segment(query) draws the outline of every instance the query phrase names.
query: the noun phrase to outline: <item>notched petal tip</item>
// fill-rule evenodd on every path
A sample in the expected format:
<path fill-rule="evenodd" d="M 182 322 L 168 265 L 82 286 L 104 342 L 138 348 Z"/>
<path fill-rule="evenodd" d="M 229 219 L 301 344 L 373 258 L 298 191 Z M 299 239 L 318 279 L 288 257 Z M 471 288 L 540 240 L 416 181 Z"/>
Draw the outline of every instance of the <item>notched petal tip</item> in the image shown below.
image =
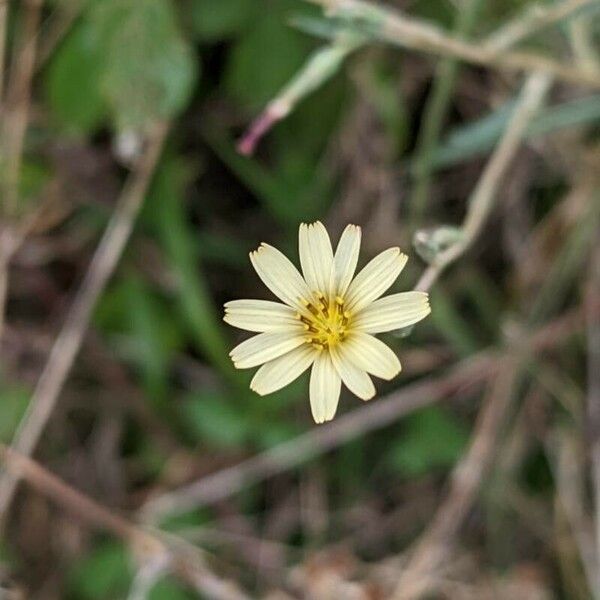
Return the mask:
<path fill-rule="evenodd" d="M 317 418 L 314 414 L 312 415 L 314 422 L 318 425 L 322 425 L 333 420 L 335 416 L 335 414 L 331 415 L 332 416 L 326 415 L 321 415 Z"/>
<path fill-rule="evenodd" d="M 390 381 L 392 380 L 400 374 L 402 370 L 402 366 L 400 365 L 393 373 L 393 374 L 383 376 L 383 374 L 379 375 L 374 375 L 377 377 L 385 381 Z"/>
<path fill-rule="evenodd" d="M 265 391 L 260 389 L 259 387 L 252 385 L 252 382 L 249 387 L 250 389 L 258 395 L 262 397 L 269 394 L 269 392 L 265 392 Z"/>
<path fill-rule="evenodd" d="M 277 250 L 275 247 L 265 242 L 261 242 L 257 250 L 258 251 L 273 250 Z"/>

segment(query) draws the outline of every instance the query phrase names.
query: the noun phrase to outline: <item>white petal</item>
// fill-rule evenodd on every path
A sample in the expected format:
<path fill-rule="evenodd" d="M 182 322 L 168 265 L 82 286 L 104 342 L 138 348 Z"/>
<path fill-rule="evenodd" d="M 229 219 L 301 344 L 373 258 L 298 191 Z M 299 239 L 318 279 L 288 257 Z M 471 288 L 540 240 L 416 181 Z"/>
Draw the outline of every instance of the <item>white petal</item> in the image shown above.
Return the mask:
<path fill-rule="evenodd" d="M 242 329 L 255 332 L 278 331 L 295 331 L 303 329 L 303 324 L 296 316 L 296 310 L 284 304 L 262 300 L 236 300 L 225 303 L 225 312 L 224 321 L 233 326 Z"/>
<path fill-rule="evenodd" d="M 331 277 L 333 258 L 333 252 L 329 236 L 325 228 L 321 222 L 318 221 L 312 224 L 301 223 L 299 230 L 299 252 L 302 269 L 306 282 L 312 291 L 318 291 L 328 296 Z"/>
<path fill-rule="evenodd" d="M 330 350 L 331 357 L 336 370 L 341 378 L 344 384 L 350 391 L 363 400 L 369 400 L 375 395 L 376 391 L 374 386 L 368 374 L 353 363 L 345 351 L 344 344 L 333 346 Z"/>
<path fill-rule="evenodd" d="M 303 310 L 302 298 L 308 300 L 311 296 L 310 290 L 301 275 L 291 262 L 277 249 L 264 243 L 254 252 L 250 253 L 250 259 L 260 278 L 275 295 L 288 305 Z"/>
<path fill-rule="evenodd" d="M 293 381 L 298 377 L 314 362 L 315 358 L 319 351 L 309 344 L 305 344 L 263 365 L 254 376 L 250 384 L 250 388 L 261 395 L 269 394 L 278 390 L 284 387 Z"/>
<path fill-rule="evenodd" d="M 354 331 L 343 341 L 344 353 L 358 368 L 378 377 L 387 380 L 394 378 L 401 371 L 401 365 L 399 360 L 395 354 L 386 344 L 369 334 Z"/>
<path fill-rule="evenodd" d="M 316 423 L 321 423 L 331 420 L 335 415 L 337 408 L 341 387 L 341 380 L 333 365 L 331 358 L 327 351 L 320 351 L 315 360 L 311 371 L 310 384 L 310 396 L 311 412 Z"/>
<path fill-rule="evenodd" d="M 351 283 L 346 294 L 347 309 L 356 312 L 367 306 L 385 292 L 392 284 L 398 276 L 408 260 L 407 256 L 401 253 L 400 248 L 394 247 L 381 253 L 370 261 L 359 273 Z"/>
<path fill-rule="evenodd" d="M 428 294 L 417 291 L 411 291 L 387 296 L 372 303 L 356 315 L 352 321 L 352 328 L 358 330 L 369 333 L 378 333 L 390 331 L 413 325 L 427 316 L 431 311 L 428 300 Z"/>
<path fill-rule="evenodd" d="M 296 348 L 305 342 L 305 337 L 301 334 L 291 334 L 287 332 L 265 332 L 255 336 L 243 342 L 234 348 L 230 353 L 232 359 L 236 368 L 242 369 L 249 368 L 268 362 Z"/>
<path fill-rule="evenodd" d="M 342 234 L 337 246 L 334 258 L 334 279 L 333 290 L 336 295 L 343 296 L 346 292 L 354 275 L 359 255 L 361 239 L 361 228 L 355 225 L 348 225 Z"/>

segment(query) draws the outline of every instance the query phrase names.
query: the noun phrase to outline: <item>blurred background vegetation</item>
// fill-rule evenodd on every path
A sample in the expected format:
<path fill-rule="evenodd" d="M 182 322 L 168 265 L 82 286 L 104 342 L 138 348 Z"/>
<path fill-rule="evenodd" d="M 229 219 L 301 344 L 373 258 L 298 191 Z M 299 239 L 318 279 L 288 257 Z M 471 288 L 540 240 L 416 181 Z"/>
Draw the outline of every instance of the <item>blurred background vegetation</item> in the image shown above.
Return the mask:
<path fill-rule="evenodd" d="M 0 439 L 41 464 L 19 467 L 3 445 L 4 485 L 18 472 L 25 480 L 4 498 L 0 598 L 91 600 L 215 598 L 592 598 L 600 595 L 600 317 L 599 231 L 600 209 L 600 2 L 596 1 L 529 2 L 514 0 L 388 0 L 378 5 L 287 0 L 0 0 L 2 189 L 0 288 L 3 319 L 0 371 Z M 431 288 L 433 314 L 413 331 L 385 336 L 403 362 L 403 372 L 394 382 L 378 382 L 378 397 L 366 406 L 348 394 L 333 424 L 315 428 L 310 415 L 305 377 L 271 396 L 259 397 L 248 390 L 249 372 L 235 372 L 227 355 L 244 335 L 222 324 L 222 303 L 235 298 L 268 297 L 246 255 L 264 240 L 297 259 L 297 224 L 321 218 L 336 238 L 348 222 L 363 226 L 363 261 L 391 245 L 401 245 L 412 257 L 396 288 L 411 289 L 427 266 L 462 235 L 459 228 L 489 158 L 518 106 L 523 80 L 540 64 L 517 55 L 549 61 L 554 85 L 527 125 L 523 142 L 493 191 L 495 203 L 469 250 Z M 255 118 L 276 98 L 289 100 L 289 114 L 264 134 L 254 150 L 235 147 Z M 75 489 L 137 526 L 133 533 L 69 494 Z M 441 46 L 393 31 L 394 14 L 401 22 L 443 36 Z M 443 40 L 472 40 L 470 59 Z M 57 490 L 49 471 L 69 486 Z M 176 498 L 173 510 L 157 501 Z"/>

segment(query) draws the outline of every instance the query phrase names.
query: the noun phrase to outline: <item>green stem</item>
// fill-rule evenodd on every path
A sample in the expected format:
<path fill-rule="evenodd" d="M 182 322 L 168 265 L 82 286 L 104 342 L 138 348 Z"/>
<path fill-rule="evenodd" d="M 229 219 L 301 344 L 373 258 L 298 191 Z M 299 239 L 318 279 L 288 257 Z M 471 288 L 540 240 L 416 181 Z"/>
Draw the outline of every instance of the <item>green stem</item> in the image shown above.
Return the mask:
<path fill-rule="evenodd" d="M 424 110 L 415 159 L 415 179 L 413 185 L 413 191 L 409 202 L 410 212 L 410 222 L 413 228 L 420 222 L 424 214 L 431 187 L 432 159 L 448 109 L 459 69 L 459 61 L 452 58 L 445 58 L 440 61 L 430 94 Z M 460 37 L 467 37 L 473 29 L 481 8 L 485 3 L 481 0 L 469 0 L 464 9 L 458 11 L 455 24 L 454 33 Z"/>

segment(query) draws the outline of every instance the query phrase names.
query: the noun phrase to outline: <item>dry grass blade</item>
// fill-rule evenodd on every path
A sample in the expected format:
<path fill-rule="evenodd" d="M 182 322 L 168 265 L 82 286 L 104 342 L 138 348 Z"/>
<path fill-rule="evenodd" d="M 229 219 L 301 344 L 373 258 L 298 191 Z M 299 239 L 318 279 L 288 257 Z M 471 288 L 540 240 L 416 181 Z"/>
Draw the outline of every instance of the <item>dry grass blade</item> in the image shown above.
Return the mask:
<path fill-rule="evenodd" d="M 453 57 L 471 63 L 515 72 L 525 72 L 540 71 L 566 81 L 596 88 L 600 87 L 600 76 L 595 73 L 580 69 L 545 56 L 522 51 L 496 51 L 490 48 L 484 43 L 470 43 L 447 34 L 440 29 L 427 22 L 407 17 L 402 13 L 361 0 L 307 0 L 324 8 L 330 16 L 336 15 L 367 24 L 371 33 L 376 37 L 391 44 L 448 57 Z"/>
<path fill-rule="evenodd" d="M 4 180 L 1 182 L 4 195 L 2 208 L 7 216 L 14 216 L 17 207 L 19 182 L 25 135 L 27 126 L 31 96 L 31 87 L 34 70 L 37 45 L 38 31 L 41 14 L 42 0 L 30 0 L 23 4 L 24 15 L 20 39 L 11 70 L 11 75 L 5 105 L 3 106 L 1 127 L 2 139 L 2 150 L 0 154 L 5 170 Z M 2 16 L 6 19 L 8 8 L 4 8 Z"/>
<path fill-rule="evenodd" d="M 587 423 L 591 464 L 591 478 L 594 502 L 596 565 L 594 570 L 600 579 L 600 321 L 597 316 L 597 306 L 600 301 L 600 233 L 597 232 L 590 256 L 590 272 L 588 285 L 586 314 L 587 318 L 587 338 L 588 354 L 587 375 L 588 381 L 587 404 Z M 600 581 L 596 581 L 596 589 L 600 592 Z"/>
<path fill-rule="evenodd" d="M 121 538 L 129 544 L 133 552 L 153 567 L 158 564 L 163 568 L 173 572 L 195 588 L 200 593 L 217 600 L 248 600 L 248 597 L 233 584 L 219 578 L 208 569 L 198 550 L 190 546 L 183 540 L 164 535 L 160 532 L 147 531 L 74 489 L 49 472 L 33 460 L 0 443 L 0 461 L 15 478 L 23 478 L 37 491 L 56 502 L 60 507 L 74 514 L 86 522 L 100 529 L 108 531 Z"/>
<path fill-rule="evenodd" d="M 75 357 L 80 347 L 94 306 L 119 260 L 129 237 L 162 149 L 168 128 L 167 124 L 163 123 L 156 126 L 148 141 L 147 147 L 126 184 L 111 220 L 98 247 L 61 330 L 55 342 L 32 397 L 27 411 L 13 440 L 12 447 L 21 454 L 31 455 L 51 415 Z M 6 473 L 0 480 L 0 514 L 5 518 L 14 493 L 17 481 Z"/>
<path fill-rule="evenodd" d="M 396 600 L 408 600 L 421 597 L 435 581 L 441 565 L 448 559 L 454 539 L 472 506 L 483 478 L 489 467 L 495 452 L 499 435 L 513 397 L 513 389 L 517 378 L 519 359 L 509 355 L 499 367 L 497 375 L 486 396 L 478 418 L 469 448 L 465 455 L 453 470 L 448 495 L 434 516 L 432 522 L 420 539 L 408 564 L 402 573 L 393 597 Z"/>
<path fill-rule="evenodd" d="M 438 379 L 430 379 L 412 384 L 397 392 L 339 418 L 335 421 L 308 432 L 292 440 L 238 464 L 156 497 L 147 502 L 141 511 L 143 520 L 156 522 L 165 517 L 178 514 L 232 496 L 243 488 L 293 468 L 316 456 L 369 432 L 385 426 L 413 411 L 428 405 L 462 387 L 483 382 L 496 371 L 499 359 L 495 353 L 482 353 L 460 363 L 448 374 Z M 577 310 L 550 323 L 531 335 L 523 344 L 535 353 L 560 343 L 584 326 L 581 311 Z"/>
<path fill-rule="evenodd" d="M 483 354 L 461 363 L 449 374 L 443 377 L 413 384 L 400 391 L 341 417 L 331 423 L 310 431 L 296 438 L 234 466 L 152 499 L 141 509 L 144 520 L 158 521 L 167 516 L 180 513 L 221 500 L 234 494 L 245 487 L 291 469 L 318 455 L 369 432 L 388 425 L 402 416 L 447 396 L 463 386 L 481 383 L 495 368 L 494 356 Z"/>
<path fill-rule="evenodd" d="M 428 291 L 444 270 L 468 249 L 480 233 L 488 217 L 501 182 L 522 141 L 526 129 L 532 117 L 540 106 L 551 83 L 551 79 L 547 74 L 537 73 L 530 76 L 524 84 L 520 101 L 515 109 L 502 138 L 487 164 L 475 188 L 468 201 L 467 215 L 461 228 L 461 237 L 456 243 L 437 256 L 433 264 L 425 271 L 415 288 L 421 290 Z"/>
<path fill-rule="evenodd" d="M 520 14 L 515 18 L 502 26 L 486 39 L 484 44 L 488 49 L 498 52 L 505 50 L 517 44 L 537 31 L 550 26 L 566 19 L 583 9 L 593 6 L 596 0 L 569 0 L 558 2 L 553 5 L 543 6 L 535 4 L 528 7 L 524 14 Z"/>
<path fill-rule="evenodd" d="M 8 18 L 8 4 L 5 2 L 0 2 L 0 114 L 3 109 L 4 103 L 3 95 L 4 93 L 4 81 L 5 73 L 4 69 L 5 65 L 6 45 L 7 22 Z"/>

